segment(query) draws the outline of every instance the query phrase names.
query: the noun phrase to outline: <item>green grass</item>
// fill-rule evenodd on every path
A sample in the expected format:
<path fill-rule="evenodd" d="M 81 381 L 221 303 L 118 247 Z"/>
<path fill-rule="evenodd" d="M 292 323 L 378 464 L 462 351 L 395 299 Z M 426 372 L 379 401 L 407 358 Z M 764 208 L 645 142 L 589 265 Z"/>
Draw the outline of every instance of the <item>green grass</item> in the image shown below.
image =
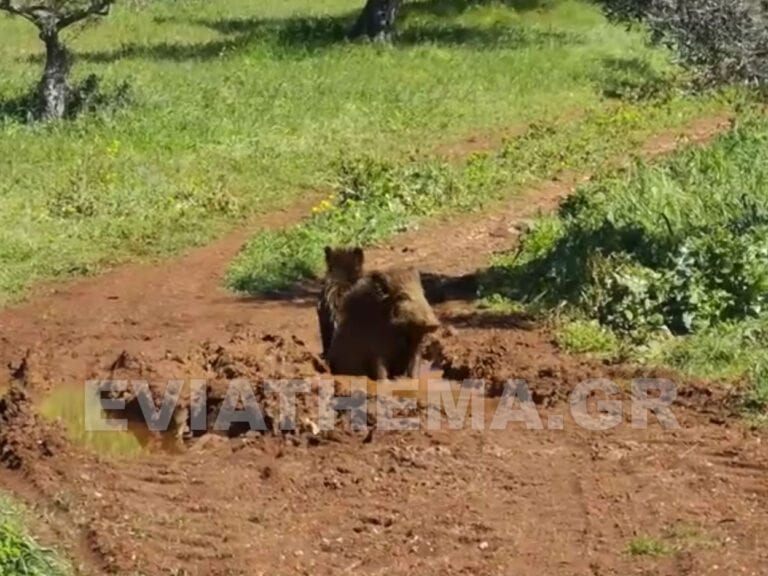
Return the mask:
<path fill-rule="evenodd" d="M 632 556 L 657 558 L 670 556 L 685 550 L 690 550 L 716 547 L 718 543 L 696 526 L 683 522 L 678 522 L 663 529 L 660 536 L 640 535 L 630 540 L 625 551 Z"/>
<path fill-rule="evenodd" d="M 633 556 L 642 556 L 659 557 L 668 556 L 674 553 L 674 548 L 658 539 L 647 536 L 639 536 L 630 541 L 627 548 L 627 552 Z"/>
<path fill-rule="evenodd" d="M 482 281 L 482 293 L 487 297 L 530 305 L 561 318 L 587 319 L 616 335 L 640 359 L 674 367 L 683 372 L 709 378 L 750 382 L 742 406 L 753 415 L 764 417 L 768 408 L 768 358 L 763 347 L 768 330 L 768 119 L 761 111 L 745 110 L 737 126 L 705 147 L 691 147 L 657 163 L 638 162 L 631 170 L 608 173 L 581 188 L 563 204 L 558 214 L 540 219 L 523 238 L 519 250 L 497 257 Z M 565 337 L 572 347 L 584 349 L 590 340 L 600 343 L 598 336 L 585 337 L 583 323 Z"/>
<path fill-rule="evenodd" d="M 571 320 L 558 326 L 556 332 L 556 338 L 558 345 L 569 353 L 578 354 L 586 354 L 608 359 L 616 357 L 619 353 L 621 348 L 621 341 L 615 334 L 595 321 L 579 320 Z"/>
<path fill-rule="evenodd" d="M 664 52 L 647 48 L 641 35 L 607 23 L 596 6 L 577 0 L 526 1 L 476 4 L 460 0 L 409 1 L 396 47 L 349 44 L 343 40 L 344 31 L 360 9 L 360 0 L 229 0 L 220 2 L 162 0 L 118 3 L 108 19 L 64 34 L 78 57 L 74 72 L 76 81 L 96 72 L 108 87 L 130 80 L 134 100 L 126 107 L 52 127 L 28 126 L 13 116 L 13 105 L 37 80 L 41 70 L 40 44 L 31 24 L 0 15 L 0 70 L 0 241 L 0 302 L 20 297 L 31 284 L 46 278 L 91 273 L 122 260 L 156 257 L 211 240 L 255 212 L 266 211 L 335 182 L 337 161 L 366 154 L 383 161 L 401 162 L 412 152 L 424 153 L 470 134 L 492 132 L 533 122 L 551 122 L 576 110 L 597 109 L 608 95 L 629 99 L 666 96 L 677 74 Z"/>
<path fill-rule="evenodd" d="M 24 526 L 24 515 L 18 505 L 7 496 L 0 492 L 0 576 L 67 576 L 73 573 L 71 569 L 55 552 L 40 545 L 28 532 Z"/>
<path fill-rule="evenodd" d="M 747 385 L 746 391 L 741 400 L 741 408 L 747 417 L 757 423 L 768 423 L 768 351 L 765 346 L 768 336 L 768 317 L 735 322 L 727 322 L 692 335 L 656 343 L 644 357 L 646 361 L 673 367 L 683 373 L 694 376 Z"/>
<path fill-rule="evenodd" d="M 635 150 L 652 133 L 681 126 L 696 116 L 722 109 L 727 102 L 712 96 L 695 99 L 675 98 L 665 102 L 642 103 L 591 109 L 578 119 L 565 123 L 538 123 L 521 136 L 510 141 L 497 151 L 472 155 L 462 163 L 448 163 L 434 160 L 382 161 L 368 157 L 345 161 L 338 168 L 334 192 L 314 209 L 312 217 L 288 229 L 256 235 L 231 265 L 228 276 L 229 285 L 237 290 L 254 293 L 282 289 L 298 280 L 313 276 L 322 269 L 322 247 L 328 244 L 369 244 L 416 226 L 429 217 L 443 213 L 475 210 L 515 194 L 534 182 L 555 177 L 564 170 L 593 171 L 608 161 Z"/>

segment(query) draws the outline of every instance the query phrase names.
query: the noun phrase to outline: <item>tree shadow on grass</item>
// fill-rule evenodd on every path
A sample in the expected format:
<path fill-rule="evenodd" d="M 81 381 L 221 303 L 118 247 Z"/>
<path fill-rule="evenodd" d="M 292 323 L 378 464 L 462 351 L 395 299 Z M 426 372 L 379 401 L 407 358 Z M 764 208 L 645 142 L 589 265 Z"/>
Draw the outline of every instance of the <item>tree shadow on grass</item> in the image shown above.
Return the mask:
<path fill-rule="evenodd" d="M 455 24 L 426 25 L 420 23 L 409 26 L 397 35 L 397 44 L 407 46 L 426 44 L 472 48 L 477 50 L 503 48 L 516 50 L 530 48 L 553 47 L 569 45 L 577 45 L 583 43 L 583 38 L 579 35 L 558 31 L 537 29 L 524 26 L 496 25 L 491 27 L 481 28 Z"/>
<path fill-rule="evenodd" d="M 402 16 L 414 15 L 457 16 L 472 8 L 479 6 L 502 5 L 520 12 L 548 9 L 558 0 L 428 0 L 420 2 L 410 2 L 405 4 L 402 11 Z"/>
<path fill-rule="evenodd" d="M 594 75 L 593 79 L 597 84 L 603 94 L 607 98 L 635 101 L 643 101 L 666 98 L 670 96 L 678 80 L 674 74 L 657 69 L 647 60 L 636 57 L 608 57 L 602 59 L 600 68 Z"/>
<path fill-rule="evenodd" d="M 286 19 L 243 18 L 211 20 L 197 20 L 185 22 L 209 28 L 223 34 L 224 38 L 205 42 L 188 44 L 164 42 L 156 44 L 142 44 L 130 43 L 113 50 L 77 53 L 78 58 L 91 63 L 109 63 L 124 59 L 141 59 L 174 61 L 178 62 L 190 60 L 209 60 L 223 57 L 230 53 L 243 51 L 260 44 L 285 49 L 274 54 L 275 57 L 300 56 L 338 44 L 345 40 L 348 23 L 347 16 L 322 17 L 294 17 Z"/>
<path fill-rule="evenodd" d="M 300 58 L 348 42 L 347 34 L 358 15 L 358 10 L 337 15 L 311 16 L 294 16 L 286 18 L 232 18 L 181 20 L 171 18 L 155 19 L 160 23 L 180 23 L 201 26 L 222 34 L 224 38 L 196 43 L 161 42 L 156 44 L 129 43 L 112 50 L 80 52 L 77 57 L 90 63 L 109 63 L 124 59 L 140 59 L 178 61 L 215 59 L 259 45 L 277 47 L 272 56 L 276 58 Z M 553 44 L 574 44 L 581 41 L 578 36 L 561 32 L 542 30 L 518 25 L 472 26 L 452 22 L 449 16 L 461 13 L 472 6 L 491 4 L 490 0 L 431 0 L 407 3 L 400 19 L 401 24 L 394 40 L 394 47 L 430 43 L 479 49 L 502 46 L 515 49 Z M 505 0 L 501 3 L 519 10 L 543 9 L 555 0 Z M 434 14 L 439 18 L 409 21 L 408 14 Z M 41 61 L 41 55 L 31 57 L 37 62 Z"/>
<path fill-rule="evenodd" d="M 0 124 L 5 121 L 18 122 L 28 122 L 32 117 L 32 97 L 28 94 L 6 99 L 0 99 Z"/>

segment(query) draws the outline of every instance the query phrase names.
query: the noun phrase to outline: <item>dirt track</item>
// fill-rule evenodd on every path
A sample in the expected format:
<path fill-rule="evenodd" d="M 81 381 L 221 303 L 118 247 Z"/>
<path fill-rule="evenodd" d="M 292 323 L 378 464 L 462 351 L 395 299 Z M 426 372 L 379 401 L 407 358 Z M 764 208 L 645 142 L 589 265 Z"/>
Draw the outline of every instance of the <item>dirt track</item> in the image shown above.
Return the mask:
<path fill-rule="evenodd" d="M 178 456 L 160 453 L 134 460 L 109 460 L 86 453 L 62 439 L 60 430 L 37 419 L 33 404 L 19 395 L 0 409 L 0 484 L 50 513 L 48 532 L 84 564 L 85 573 L 223 575 L 286 574 L 523 574 L 592 575 L 768 574 L 768 555 L 761 541 L 768 528 L 768 451 L 762 437 L 727 418 L 720 392 L 689 383 L 674 412 L 682 429 L 663 431 L 652 417 L 649 430 L 634 430 L 627 421 L 607 432 L 594 432 L 574 426 L 565 400 L 572 387 L 588 378 L 606 376 L 621 381 L 640 373 L 628 367 L 609 367 L 561 355 L 545 331 L 509 318 L 503 321 L 476 314 L 466 302 L 448 299 L 437 308 L 456 333 L 445 338 L 444 352 L 456 373 L 498 380 L 515 377 L 528 379 L 543 422 L 564 415 L 563 430 L 529 430 L 517 423 L 502 431 L 446 430 L 378 433 L 366 444 L 361 434 L 340 434 L 309 445 L 303 438 L 238 437 L 230 440 L 209 435 Z M 319 347 L 311 290 L 278 300 L 241 299 L 221 290 L 221 273 L 246 236 L 245 231 L 166 264 L 126 266 L 100 277 L 71 283 L 0 314 L 0 360 L 15 366 L 27 355 L 24 375 L 33 401 L 54 387 L 77 385 L 90 378 L 108 376 L 120 357 L 119 370 L 152 378 L 220 371 L 222 375 L 292 375 L 313 370 L 312 354 Z M 378 265 L 404 260 L 413 262 L 444 287 L 484 266 L 492 253 L 515 244 L 515 223 L 531 217 L 537 209 L 552 209 L 576 180 L 564 177 L 491 212 L 437 223 L 371 251 L 370 261 Z M 668 546 L 661 557 L 629 555 L 627 545 L 644 534 Z M 723 125 L 723 118 L 696 123 L 687 136 L 704 141 Z M 268 218 L 256 225 L 280 226 L 298 219 L 308 211 L 305 206 Z M 676 141 L 670 134 L 647 143 L 648 154 L 667 152 Z"/>

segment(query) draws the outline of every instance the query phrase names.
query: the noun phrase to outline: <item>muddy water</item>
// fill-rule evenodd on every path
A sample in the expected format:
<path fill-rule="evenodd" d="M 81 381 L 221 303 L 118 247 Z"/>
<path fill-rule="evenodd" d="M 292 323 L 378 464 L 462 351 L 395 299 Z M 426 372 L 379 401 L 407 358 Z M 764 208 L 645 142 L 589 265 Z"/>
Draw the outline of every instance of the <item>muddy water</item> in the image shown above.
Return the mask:
<path fill-rule="evenodd" d="M 120 418 L 116 416 L 110 417 L 102 410 L 97 397 L 86 394 L 83 386 L 59 386 L 39 404 L 39 412 L 46 419 L 59 422 L 64 426 L 71 441 L 80 445 L 90 451 L 109 457 L 134 457 L 154 451 L 168 449 L 168 443 L 151 432 L 144 423 L 127 421 L 127 430 L 114 426 L 107 430 L 95 429 L 93 424 L 87 426 L 88 414 L 101 415 L 101 419 Z"/>

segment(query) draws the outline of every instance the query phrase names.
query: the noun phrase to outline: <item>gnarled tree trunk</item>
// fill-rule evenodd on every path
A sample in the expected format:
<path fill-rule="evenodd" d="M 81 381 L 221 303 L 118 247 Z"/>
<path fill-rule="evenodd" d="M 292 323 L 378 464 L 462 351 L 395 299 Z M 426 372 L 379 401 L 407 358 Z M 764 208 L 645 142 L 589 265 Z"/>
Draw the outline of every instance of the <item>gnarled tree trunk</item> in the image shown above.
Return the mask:
<path fill-rule="evenodd" d="M 0 11 L 26 19 L 38 28 L 40 38 L 46 46 L 46 57 L 44 73 L 35 93 L 36 100 L 32 115 L 43 120 L 58 120 L 65 116 L 73 99 L 73 91 L 68 82 L 68 76 L 71 64 L 70 55 L 60 38 L 60 32 L 71 25 L 94 16 L 107 16 L 115 0 L 0 0 Z"/>
<path fill-rule="evenodd" d="M 355 25 L 350 32 L 350 37 L 355 38 L 366 36 L 372 40 L 386 41 L 390 40 L 395 24 L 398 11 L 402 3 L 402 0 L 368 0 Z"/>
<path fill-rule="evenodd" d="M 68 83 L 68 77 L 70 65 L 70 59 L 68 51 L 59 39 L 59 31 L 55 26 L 47 29 L 41 29 L 40 36 L 46 47 L 46 58 L 44 72 L 38 88 L 38 108 L 37 113 L 42 120 L 54 120 L 63 118 L 66 113 L 71 94 L 71 89 Z"/>

